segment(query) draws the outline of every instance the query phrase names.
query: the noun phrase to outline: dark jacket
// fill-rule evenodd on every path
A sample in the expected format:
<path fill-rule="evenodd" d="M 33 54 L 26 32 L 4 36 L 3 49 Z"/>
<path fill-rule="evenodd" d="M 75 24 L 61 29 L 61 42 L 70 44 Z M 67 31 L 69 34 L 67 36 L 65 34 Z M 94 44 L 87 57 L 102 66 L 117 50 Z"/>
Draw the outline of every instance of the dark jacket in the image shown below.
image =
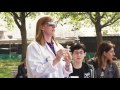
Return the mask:
<path fill-rule="evenodd" d="M 75 69 L 73 66 L 73 73 L 72 73 L 68 76 L 72 78 L 74 76 L 75 77 L 76 76 L 80 78 L 94 78 L 95 74 L 93 66 L 83 62 L 82 65 L 82 67 L 78 69 Z"/>
<path fill-rule="evenodd" d="M 91 61 L 90 64 L 92 64 L 94 66 L 96 74 L 96 78 L 119 78 L 119 71 L 117 66 L 115 62 L 112 62 L 108 64 L 105 70 L 102 69 L 98 67 L 95 61 Z"/>
<path fill-rule="evenodd" d="M 19 65 L 18 68 L 18 72 L 16 76 L 16 78 L 27 78 L 27 69 L 26 69 L 24 64 L 23 63 Z"/>

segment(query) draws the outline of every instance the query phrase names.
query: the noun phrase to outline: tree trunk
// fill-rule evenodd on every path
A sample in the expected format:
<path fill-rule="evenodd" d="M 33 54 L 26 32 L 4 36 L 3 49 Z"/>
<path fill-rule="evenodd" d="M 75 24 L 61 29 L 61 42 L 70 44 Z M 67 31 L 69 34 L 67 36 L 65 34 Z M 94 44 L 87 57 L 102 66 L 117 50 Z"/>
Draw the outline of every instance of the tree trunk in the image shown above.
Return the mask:
<path fill-rule="evenodd" d="M 101 26 L 98 24 L 95 25 L 96 33 L 97 37 L 96 35 L 97 45 L 97 50 L 99 46 L 103 39 L 102 38 L 101 30 Z"/>
<path fill-rule="evenodd" d="M 22 60 L 20 61 L 24 61 L 26 57 L 27 43 L 27 39 L 26 26 L 26 20 L 25 20 L 28 14 L 30 14 L 29 12 L 26 16 L 26 12 L 20 12 L 19 14 L 14 12 L 12 12 L 14 20 L 16 24 L 20 30 L 21 34 L 21 38 L 22 42 L 21 41 L 22 49 Z"/>
<path fill-rule="evenodd" d="M 20 29 L 21 33 L 22 38 L 21 36 L 22 40 L 22 61 L 24 61 L 26 57 L 27 43 L 27 38 L 26 27 L 25 16 L 25 12 L 22 12 L 21 15 L 21 31 Z"/>
<path fill-rule="evenodd" d="M 26 29 L 23 25 L 22 28 L 21 37 L 22 35 L 21 39 L 22 37 L 22 62 L 26 57 L 27 44 L 26 32 Z"/>

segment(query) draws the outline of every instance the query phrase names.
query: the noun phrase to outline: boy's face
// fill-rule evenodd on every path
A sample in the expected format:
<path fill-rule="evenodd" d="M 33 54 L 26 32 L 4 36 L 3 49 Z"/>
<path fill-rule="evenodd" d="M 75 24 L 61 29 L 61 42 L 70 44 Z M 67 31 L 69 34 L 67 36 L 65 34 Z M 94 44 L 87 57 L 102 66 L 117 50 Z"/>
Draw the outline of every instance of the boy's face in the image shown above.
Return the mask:
<path fill-rule="evenodd" d="M 74 50 L 72 56 L 72 57 L 74 61 L 74 62 L 78 62 L 78 63 L 83 61 L 85 56 L 86 56 L 86 51 L 85 53 L 83 49 L 77 49 L 79 50 Z"/>

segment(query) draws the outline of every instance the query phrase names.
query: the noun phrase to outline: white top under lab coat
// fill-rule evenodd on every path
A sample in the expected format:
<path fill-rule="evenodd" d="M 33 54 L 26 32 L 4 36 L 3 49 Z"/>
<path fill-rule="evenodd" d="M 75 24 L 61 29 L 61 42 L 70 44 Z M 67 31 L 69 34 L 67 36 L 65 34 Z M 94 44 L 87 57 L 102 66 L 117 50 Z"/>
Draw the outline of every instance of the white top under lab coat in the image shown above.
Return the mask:
<path fill-rule="evenodd" d="M 55 65 L 53 67 L 53 60 L 55 59 L 55 55 L 51 49 L 47 44 L 47 43 L 43 46 L 42 46 L 35 41 L 32 42 L 32 43 L 28 45 L 27 49 L 26 60 L 27 72 L 28 78 L 61 78 L 68 77 L 70 73 L 74 72 L 73 71 L 72 66 L 70 63 L 69 71 L 66 71 L 65 68 L 65 60 L 64 62 L 62 57 L 60 61 L 61 62 L 59 62 Z M 53 42 L 54 44 L 53 43 L 55 51 L 56 52 L 61 49 L 63 48 L 63 46 L 59 44 L 56 45 L 55 42 Z"/>

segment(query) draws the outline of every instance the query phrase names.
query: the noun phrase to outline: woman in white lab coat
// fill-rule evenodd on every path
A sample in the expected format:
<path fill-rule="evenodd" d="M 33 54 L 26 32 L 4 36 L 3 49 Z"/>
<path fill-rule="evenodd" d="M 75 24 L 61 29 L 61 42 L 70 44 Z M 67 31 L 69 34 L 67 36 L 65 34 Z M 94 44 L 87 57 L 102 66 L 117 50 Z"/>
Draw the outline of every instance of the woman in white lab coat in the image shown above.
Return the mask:
<path fill-rule="evenodd" d="M 69 74 L 73 72 L 72 67 L 70 62 L 71 58 L 71 56 L 68 50 L 64 49 L 62 45 L 55 41 L 54 37 L 55 29 L 56 26 L 54 22 L 53 18 L 47 15 L 46 15 L 42 17 L 38 20 L 36 27 L 36 34 L 35 41 L 31 42 L 32 43 L 28 45 L 27 49 L 26 58 L 27 74 L 28 78 L 64 78 L 69 76 Z"/>

